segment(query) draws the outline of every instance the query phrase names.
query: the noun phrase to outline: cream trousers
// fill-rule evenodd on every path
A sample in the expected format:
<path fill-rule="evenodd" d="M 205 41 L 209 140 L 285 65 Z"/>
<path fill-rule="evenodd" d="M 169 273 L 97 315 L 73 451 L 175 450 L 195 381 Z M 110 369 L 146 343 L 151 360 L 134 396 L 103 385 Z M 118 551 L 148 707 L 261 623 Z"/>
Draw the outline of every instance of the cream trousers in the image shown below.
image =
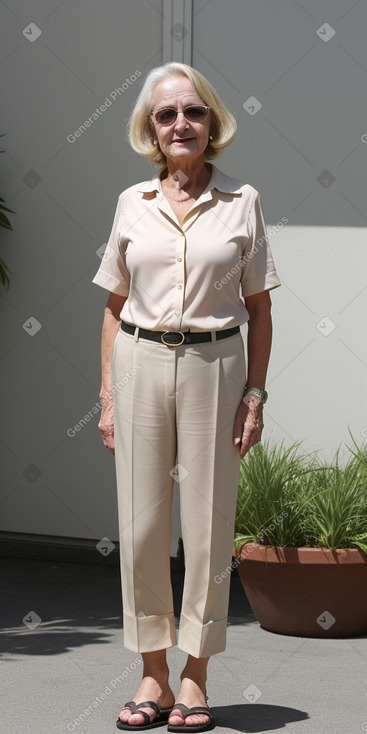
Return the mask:
<path fill-rule="evenodd" d="M 246 380 L 246 370 L 243 341 L 240 333 L 222 340 L 199 344 L 170 347 L 127 334 L 119 328 L 114 345 L 112 364 L 115 418 L 115 448 L 123 609 L 124 644 L 127 649 L 138 652 L 149 652 L 177 645 L 180 649 L 196 657 L 205 657 L 225 650 L 230 578 L 228 570 L 232 556 L 235 512 L 240 463 L 239 448 L 233 444 L 233 426 L 237 409 L 241 401 Z M 174 477 L 179 485 L 181 526 L 185 560 L 185 574 L 181 613 L 177 641 L 170 572 L 171 515 Z"/>

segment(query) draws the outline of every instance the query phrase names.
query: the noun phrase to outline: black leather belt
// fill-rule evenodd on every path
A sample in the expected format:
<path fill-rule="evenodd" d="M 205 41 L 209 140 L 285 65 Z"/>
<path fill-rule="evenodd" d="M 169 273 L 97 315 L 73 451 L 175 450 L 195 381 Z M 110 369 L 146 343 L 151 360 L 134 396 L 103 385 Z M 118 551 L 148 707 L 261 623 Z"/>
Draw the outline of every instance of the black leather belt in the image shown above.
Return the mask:
<path fill-rule="evenodd" d="M 182 344 L 189 344 L 207 342 L 212 342 L 212 332 L 192 332 L 188 331 L 184 332 L 178 331 L 155 331 L 143 329 L 139 327 L 139 337 L 150 340 L 163 343 L 167 346 L 179 346 Z M 240 326 L 235 327 L 218 331 L 215 332 L 216 340 L 220 340 L 232 336 L 240 331 Z M 121 329 L 130 334 L 134 334 L 136 326 L 121 321 Z"/>

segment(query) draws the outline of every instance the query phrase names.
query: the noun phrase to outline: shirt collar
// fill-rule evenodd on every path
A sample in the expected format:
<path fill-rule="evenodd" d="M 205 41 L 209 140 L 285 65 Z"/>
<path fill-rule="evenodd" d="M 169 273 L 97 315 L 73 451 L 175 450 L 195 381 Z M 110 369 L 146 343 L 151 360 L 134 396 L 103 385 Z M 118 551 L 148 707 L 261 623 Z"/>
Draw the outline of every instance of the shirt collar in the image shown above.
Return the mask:
<path fill-rule="evenodd" d="M 207 199 L 211 198 L 211 193 L 214 188 L 221 192 L 231 194 L 242 194 L 241 189 L 243 183 L 235 179 L 228 176 L 222 172 L 212 163 L 212 173 L 211 178 L 205 190 L 200 197 L 201 202 L 204 195 Z M 146 181 L 139 185 L 138 191 L 143 193 L 155 191 L 162 194 L 161 181 L 161 174 L 167 169 L 163 168 L 155 174 L 150 181 Z"/>

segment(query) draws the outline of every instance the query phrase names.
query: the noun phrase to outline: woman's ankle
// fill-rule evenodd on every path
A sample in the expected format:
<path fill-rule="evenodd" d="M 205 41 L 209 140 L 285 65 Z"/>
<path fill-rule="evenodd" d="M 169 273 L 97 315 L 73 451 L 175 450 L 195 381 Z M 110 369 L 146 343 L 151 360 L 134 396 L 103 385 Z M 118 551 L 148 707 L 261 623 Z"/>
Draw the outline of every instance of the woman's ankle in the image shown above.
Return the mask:
<path fill-rule="evenodd" d="M 207 675 L 203 673 L 199 675 L 197 672 L 193 673 L 189 671 L 182 671 L 181 676 L 180 674 L 181 686 L 185 680 L 189 680 L 196 684 L 205 694 L 206 692 L 206 687 Z"/>
<path fill-rule="evenodd" d="M 142 681 L 149 678 L 154 681 L 162 687 L 166 687 L 168 683 L 169 679 L 169 670 L 165 671 L 154 669 L 143 670 Z"/>
<path fill-rule="evenodd" d="M 142 654 L 143 668 L 142 678 L 150 677 L 159 682 L 160 683 L 168 683 L 169 674 L 169 670 L 166 658 L 166 650 L 162 651 L 158 651 L 154 653 Z"/>
<path fill-rule="evenodd" d="M 184 678 L 188 678 L 195 682 L 201 687 L 205 686 L 207 678 L 207 669 L 209 658 L 194 658 L 191 656 L 189 656 L 185 666 L 182 671 L 180 677 L 182 682 Z"/>

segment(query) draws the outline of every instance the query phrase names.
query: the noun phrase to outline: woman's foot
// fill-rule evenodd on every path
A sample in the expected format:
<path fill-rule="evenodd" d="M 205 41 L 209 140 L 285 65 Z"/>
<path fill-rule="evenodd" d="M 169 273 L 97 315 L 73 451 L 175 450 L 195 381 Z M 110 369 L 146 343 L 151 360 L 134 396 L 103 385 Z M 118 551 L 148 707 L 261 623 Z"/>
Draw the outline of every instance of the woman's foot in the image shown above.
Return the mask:
<path fill-rule="evenodd" d="M 201 681 L 200 684 L 196 682 L 191 678 L 183 676 L 181 678 L 181 686 L 179 694 L 177 698 L 177 703 L 183 703 L 189 708 L 200 706 L 207 707 L 206 698 L 206 690 L 205 681 Z M 210 722 L 210 716 L 203 713 L 191 714 L 184 719 L 181 711 L 173 706 L 172 712 L 169 717 L 169 724 L 175 726 L 189 726 L 205 725 Z"/>
<path fill-rule="evenodd" d="M 136 703 L 141 703 L 147 701 L 152 701 L 157 704 L 160 709 L 172 708 L 175 700 L 173 692 L 170 687 L 168 682 L 168 678 L 159 682 L 152 676 L 145 675 L 137 692 L 132 700 Z M 145 723 L 145 717 L 139 712 L 134 713 L 128 708 L 123 708 L 119 715 L 119 719 L 124 723 L 136 726 L 143 726 Z M 150 718 L 151 724 L 157 716 L 157 714 L 152 707 L 145 707 L 142 709 Z"/>

